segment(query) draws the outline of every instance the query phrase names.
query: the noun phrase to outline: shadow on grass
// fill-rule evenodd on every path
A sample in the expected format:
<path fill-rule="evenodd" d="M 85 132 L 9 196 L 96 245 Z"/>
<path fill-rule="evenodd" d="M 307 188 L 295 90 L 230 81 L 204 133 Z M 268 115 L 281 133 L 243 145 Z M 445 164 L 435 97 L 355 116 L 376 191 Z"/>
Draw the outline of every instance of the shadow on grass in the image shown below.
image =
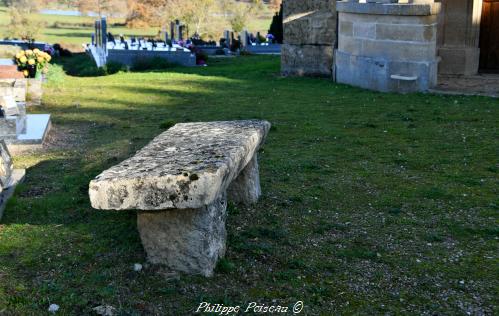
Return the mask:
<path fill-rule="evenodd" d="M 93 32 L 88 30 L 88 27 L 85 31 L 79 32 L 69 32 L 59 33 L 51 32 L 47 32 L 46 35 L 50 36 L 54 36 L 64 38 L 79 38 L 84 37 L 89 39 L 90 40 L 92 36 Z M 59 29 L 56 27 L 54 27 L 50 29 Z"/>

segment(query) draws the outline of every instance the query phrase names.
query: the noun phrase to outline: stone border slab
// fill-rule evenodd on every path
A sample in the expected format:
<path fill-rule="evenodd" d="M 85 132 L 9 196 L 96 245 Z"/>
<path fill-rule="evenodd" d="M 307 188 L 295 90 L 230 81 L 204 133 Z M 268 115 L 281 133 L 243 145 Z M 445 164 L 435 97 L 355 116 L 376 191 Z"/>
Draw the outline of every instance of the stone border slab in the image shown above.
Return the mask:
<path fill-rule="evenodd" d="M 9 188 L 3 190 L 0 194 L 0 219 L 1 221 L 6 206 L 9 198 L 11 198 L 15 191 L 16 186 L 24 181 L 26 171 L 24 170 L 26 169 L 14 169 L 11 176 Z"/>

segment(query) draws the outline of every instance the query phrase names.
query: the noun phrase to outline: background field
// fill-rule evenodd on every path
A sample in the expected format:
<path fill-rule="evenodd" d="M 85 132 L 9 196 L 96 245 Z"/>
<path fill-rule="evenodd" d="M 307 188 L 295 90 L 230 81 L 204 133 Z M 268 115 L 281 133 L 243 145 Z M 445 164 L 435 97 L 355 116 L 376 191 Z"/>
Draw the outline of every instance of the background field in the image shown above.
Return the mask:
<path fill-rule="evenodd" d="M 70 48 L 74 51 L 82 51 L 82 43 L 89 43 L 91 40 L 91 36 L 94 31 L 92 26 L 95 18 L 89 17 L 67 16 L 40 14 L 33 14 L 31 18 L 36 21 L 42 23 L 43 26 L 39 37 L 35 40 L 47 42 L 52 44 L 59 43 L 66 47 Z M 136 29 L 131 29 L 124 26 L 112 26 L 109 30 L 115 35 L 123 34 L 129 36 L 133 35 L 140 36 L 156 36 L 159 30 L 157 27 L 152 27 Z M 265 34 L 269 28 L 272 18 L 272 12 L 264 12 L 262 16 L 254 17 L 249 21 L 247 29 L 255 33 L 259 31 Z M 0 5 L 0 38 L 6 37 L 6 30 L 10 20 L 6 7 Z M 112 18 L 108 20 L 110 24 L 124 25 L 124 19 Z M 220 36 L 221 38 L 224 30 L 220 30 Z"/>
<path fill-rule="evenodd" d="M 245 306 L 249 301 L 289 306 L 301 299 L 305 304 L 304 315 L 398 315 L 490 315 L 498 313 L 498 192 L 497 129 L 499 125 L 499 100 L 490 98 L 418 94 L 402 95 L 377 93 L 336 84 L 326 79 L 284 78 L 279 75 L 279 58 L 268 56 L 210 60 L 208 67 L 137 73 L 119 73 L 104 77 L 77 77 L 82 69 L 89 69 L 93 63 L 84 54 L 57 61 L 45 90 L 44 105 L 35 112 L 52 113 L 54 123 L 49 150 L 15 156 L 15 166 L 28 168 L 26 179 L 9 203 L 0 227 L 0 314 L 42 315 L 52 302 L 62 306 L 58 315 L 80 315 L 90 313 L 93 307 L 104 304 L 113 305 L 122 315 L 191 315 L 201 301 Z M 228 220 L 228 252 L 213 279 L 191 276 L 173 276 L 162 268 L 146 266 L 140 274 L 133 271 L 133 263 L 145 263 L 145 255 L 137 233 L 135 212 L 94 211 L 89 205 L 88 182 L 99 173 L 133 154 L 174 122 L 247 119 L 264 118 L 274 124 L 266 144 L 259 154 L 263 195 L 259 203 L 249 209 L 230 204 Z"/>

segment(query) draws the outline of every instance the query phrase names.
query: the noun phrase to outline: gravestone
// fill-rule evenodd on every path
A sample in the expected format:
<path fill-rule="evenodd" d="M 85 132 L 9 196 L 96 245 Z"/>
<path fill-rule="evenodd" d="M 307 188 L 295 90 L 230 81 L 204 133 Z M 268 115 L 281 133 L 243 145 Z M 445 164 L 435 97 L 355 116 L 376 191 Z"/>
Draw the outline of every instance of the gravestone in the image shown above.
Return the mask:
<path fill-rule="evenodd" d="M 178 39 L 179 41 L 183 41 L 184 39 L 184 30 L 185 26 L 183 25 L 179 25 L 178 28 Z"/>
<path fill-rule="evenodd" d="M 14 78 L 4 79 L 0 79 L 0 96 L 9 95 L 14 96 L 16 101 L 21 102 L 26 102 L 26 95 L 28 87 L 28 79 L 26 79 L 24 77 L 16 79 Z"/>
<path fill-rule="evenodd" d="M 230 47 L 230 32 L 229 30 L 225 30 L 224 33 L 223 37 L 225 40 L 226 45 L 229 47 Z"/>
<path fill-rule="evenodd" d="M 241 44 L 243 48 L 247 47 L 249 44 L 249 37 L 248 32 L 247 30 L 243 30 L 240 36 L 241 40 Z"/>
<path fill-rule="evenodd" d="M 6 116 L 19 115 L 20 113 L 19 109 L 15 100 L 14 96 L 10 95 L 3 95 L 5 96 L 0 96 L 0 106 L 2 109 L 4 116 Z"/>
<path fill-rule="evenodd" d="M 176 39 L 175 22 L 173 21 L 171 22 L 170 23 L 170 36 L 172 41 L 174 41 Z"/>

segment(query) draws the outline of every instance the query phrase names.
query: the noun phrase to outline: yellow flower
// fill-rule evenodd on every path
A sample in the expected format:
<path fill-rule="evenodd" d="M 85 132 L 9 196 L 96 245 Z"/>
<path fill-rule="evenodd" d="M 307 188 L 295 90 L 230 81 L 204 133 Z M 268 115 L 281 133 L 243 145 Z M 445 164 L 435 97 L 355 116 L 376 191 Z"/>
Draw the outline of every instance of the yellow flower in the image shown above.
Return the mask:
<path fill-rule="evenodd" d="M 15 55 L 16 59 L 20 59 L 23 55 L 22 56 L 20 52 Z"/>
<path fill-rule="evenodd" d="M 25 54 L 25 52 L 24 51 L 20 51 L 19 54 L 21 54 L 23 57 Z"/>
<path fill-rule="evenodd" d="M 38 63 L 42 63 L 46 60 L 42 57 L 37 57 L 37 58 Z"/>
<path fill-rule="evenodd" d="M 32 55 L 33 53 L 33 51 L 31 50 L 26 50 L 25 53 L 27 55 Z"/>
<path fill-rule="evenodd" d="M 36 48 L 33 50 L 33 53 L 37 54 L 40 53 L 40 50 Z"/>
<path fill-rule="evenodd" d="M 28 77 L 29 73 L 27 70 L 24 70 L 23 73 L 25 77 Z"/>
<path fill-rule="evenodd" d="M 27 62 L 27 58 L 24 56 L 23 55 L 20 59 L 21 64 L 22 63 L 26 63 Z"/>
<path fill-rule="evenodd" d="M 49 63 L 51 59 L 51 56 L 48 54 L 47 53 L 46 59 Z"/>
<path fill-rule="evenodd" d="M 28 62 L 29 65 L 34 65 L 35 64 L 35 60 L 33 59 L 29 59 Z"/>

